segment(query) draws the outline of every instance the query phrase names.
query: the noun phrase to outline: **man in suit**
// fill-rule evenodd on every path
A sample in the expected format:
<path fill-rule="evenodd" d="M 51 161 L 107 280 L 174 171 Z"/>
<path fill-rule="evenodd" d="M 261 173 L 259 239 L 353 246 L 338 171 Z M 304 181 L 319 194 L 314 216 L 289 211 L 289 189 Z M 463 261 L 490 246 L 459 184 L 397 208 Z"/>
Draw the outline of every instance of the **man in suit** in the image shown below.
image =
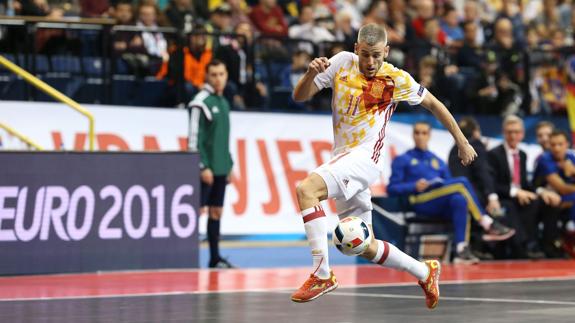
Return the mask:
<path fill-rule="evenodd" d="M 456 147 L 452 148 L 449 155 L 448 163 L 451 174 L 455 177 L 466 177 L 470 182 L 475 190 L 479 200 L 485 207 L 487 212 L 492 215 L 501 215 L 502 210 L 499 201 L 495 192 L 494 182 L 491 173 L 489 163 L 487 157 L 487 150 L 481 139 L 481 131 L 478 123 L 473 117 L 464 117 L 458 123 L 463 133 L 478 154 L 477 159 L 470 165 L 466 167 L 456 160 L 457 156 L 457 152 Z"/>
<path fill-rule="evenodd" d="M 525 135 L 523 120 L 516 116 L 510 115 L 503 120 L 503 129 L 504 143 L 496 147 L 488 152 L 488 158 L 493 176 L 497 198 L 502 206 L 506 211 L 505 223 L 515 229 L 517 233 L 512 241 L 513 256 L 520 257 L 526 257 L 534 259 L 541 258 L 545 256 L 541 251 L 538 239 L 538 218 L 543 206 L 550 203 L 550 191 L 541 191 L 535 193 L 527 179 L 526 161 L 527 157 L 525 152 L 518 148 Z"/>

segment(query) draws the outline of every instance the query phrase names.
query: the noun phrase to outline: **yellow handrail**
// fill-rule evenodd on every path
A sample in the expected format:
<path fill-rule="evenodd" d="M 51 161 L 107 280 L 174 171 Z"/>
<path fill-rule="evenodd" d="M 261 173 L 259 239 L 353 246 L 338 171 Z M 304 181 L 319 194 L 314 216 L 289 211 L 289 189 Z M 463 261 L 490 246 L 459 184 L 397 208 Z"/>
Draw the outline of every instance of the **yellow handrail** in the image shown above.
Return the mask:
<path fill-rule="evenodd" d="M 18 132 L 14 129 L 7 125 L 1 122 L 0 123 L 0 128 L 1 128 L 5 129 L 8 133 L 14 136 L 15 136 L 28 145 L 33 147 L 37 150 L 43 150 L 43 148 L 30 139 L 24 135 Z"/>
<path fill-rule="evenodd" d="M 69 106 L 85 116 L 89 119 L 89 150 L 92 151 L 94 150 L 95 135 L 94 130 L 94 116 L 86 109 L 73 100 L 63 94 L 49 85 L 7 59 L 0 54 L 0 64 L 23 78 L 28 82 L 57 100 Z"/>

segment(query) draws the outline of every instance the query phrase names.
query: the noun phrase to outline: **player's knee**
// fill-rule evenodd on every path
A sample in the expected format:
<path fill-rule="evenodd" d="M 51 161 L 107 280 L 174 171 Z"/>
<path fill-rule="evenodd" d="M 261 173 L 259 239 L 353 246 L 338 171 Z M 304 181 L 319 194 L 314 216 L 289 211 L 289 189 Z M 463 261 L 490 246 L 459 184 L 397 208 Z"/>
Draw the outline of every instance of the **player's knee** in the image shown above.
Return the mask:
<path fill-rule="evenodd" d="M 466 208 L 467 206 L 467 201 L 463 195 L 459 193 L 455 193 L 457 194 L 452 194 L 450 201 L 450 207 L 453 208 L 459 207 Z"/>
<path fill-rule="evenodd" d="M 323 181 L 318 175 L 312 174 L 301 182 L 300 182 L 296 188 L 296 193 L 299 201 L 310 199 L 317 199 L 322 200 L 327 198 L 327 190 L 324 188 L 325 184 L 322 187 Z"/>
<path fill-rule="evenodd" d="M 209 215 L 210 219 L 215 220 L 220 220 L 222 216 L 222 208 L 210 208 L 209 211 Z"/>

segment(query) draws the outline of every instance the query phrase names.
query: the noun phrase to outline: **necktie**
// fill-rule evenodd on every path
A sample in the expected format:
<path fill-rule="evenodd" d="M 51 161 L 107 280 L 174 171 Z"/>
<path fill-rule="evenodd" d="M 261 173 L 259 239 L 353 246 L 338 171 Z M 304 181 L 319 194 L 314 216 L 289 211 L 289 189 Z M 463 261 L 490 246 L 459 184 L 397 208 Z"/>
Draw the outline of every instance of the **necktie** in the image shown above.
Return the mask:
<path fill-rule="evenodd" d="M 513 153 L 513 176 L 512 181 L 515 186 L 520 187 L 521 187 L 521 183 L 520 164 L 520 160 L 519 153 Z"/>

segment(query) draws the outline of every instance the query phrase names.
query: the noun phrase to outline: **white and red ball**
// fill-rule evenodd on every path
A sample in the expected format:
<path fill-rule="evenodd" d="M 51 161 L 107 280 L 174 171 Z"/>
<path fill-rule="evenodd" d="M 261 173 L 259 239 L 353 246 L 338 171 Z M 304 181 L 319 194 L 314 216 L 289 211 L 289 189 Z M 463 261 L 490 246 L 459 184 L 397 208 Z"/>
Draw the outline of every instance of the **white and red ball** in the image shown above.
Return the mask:
<path fill-rule="evenodd" d="M 371 233 L 366 223 L 358 217 L 352 216 L 348 216 L 340 221 L 334 231 L 332 236 L 334 244 L 339 251 L 346 255 L 355 256 L 359 255 L 365 251 L 368 247 L 372 238 Z"/>

